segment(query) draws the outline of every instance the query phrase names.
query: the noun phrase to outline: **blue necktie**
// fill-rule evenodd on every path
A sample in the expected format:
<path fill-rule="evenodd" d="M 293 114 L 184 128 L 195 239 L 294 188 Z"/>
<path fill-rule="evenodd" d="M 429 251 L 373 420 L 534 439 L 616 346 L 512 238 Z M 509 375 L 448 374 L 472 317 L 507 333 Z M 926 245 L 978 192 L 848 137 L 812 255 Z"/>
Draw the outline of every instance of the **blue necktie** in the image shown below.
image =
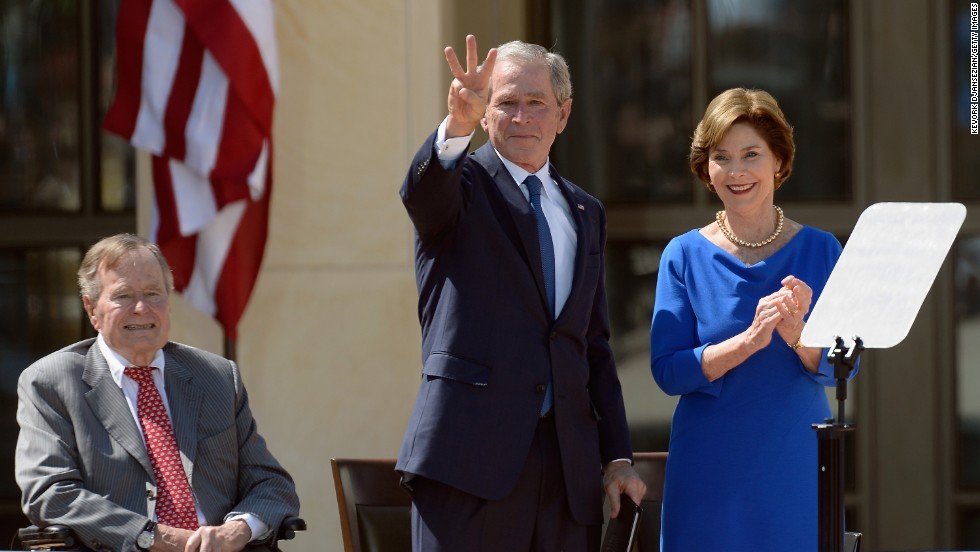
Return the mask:
<path fill-rule="evenodd" d="M 549 226 L 541 205 L 541 181 L 532 173 L 523 181 L 528 188 L 530 201 L 536 219 L 544 282 L 552 318 L 556 317 L 555 290 L 555 256 L 552 238 Z M 553 392 L 551 382 L 549 381 L 541 411 L 542 415 L 548 412 L 553 404 Z"/>

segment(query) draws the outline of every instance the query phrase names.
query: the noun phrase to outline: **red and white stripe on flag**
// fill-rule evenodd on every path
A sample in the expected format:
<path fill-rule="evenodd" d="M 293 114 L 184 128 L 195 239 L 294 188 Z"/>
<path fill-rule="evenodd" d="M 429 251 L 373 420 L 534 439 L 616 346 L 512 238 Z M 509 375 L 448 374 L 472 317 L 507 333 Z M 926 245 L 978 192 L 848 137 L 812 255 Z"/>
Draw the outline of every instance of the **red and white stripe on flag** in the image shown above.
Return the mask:
<path fill-rule="evenodd" d="M 154 208 L 150 239 L 160 246 L 174 271 L 175 287 L 198 308 L 215 317 L 231 339 L 237 338 L 237 326 L 257 277 L 265 247 L 271 190 L 272 128 L 273 108 L 278 89 L 278 62 L 275 40 L 272 0 L 122 0 L 116 29 L 118 70 L 116 95 L 104 122 L 105 128 L 153 154 Z"/>

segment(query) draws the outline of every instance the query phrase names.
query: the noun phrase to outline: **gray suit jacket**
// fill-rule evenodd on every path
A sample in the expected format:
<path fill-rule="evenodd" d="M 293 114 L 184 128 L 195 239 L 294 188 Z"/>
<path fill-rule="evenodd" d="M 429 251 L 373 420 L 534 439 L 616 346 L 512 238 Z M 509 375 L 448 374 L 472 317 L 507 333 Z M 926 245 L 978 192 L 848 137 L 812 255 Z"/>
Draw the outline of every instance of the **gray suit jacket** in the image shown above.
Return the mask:
<path fill-rule="evenodd" d="M 22 508 L 31 522 L 39 525 L 62 524 L 70 526 L 86 546 L 96 549 L 133 550 L 136 538 L 152 514 L 154 501 L 147 499 L 154 487 L 154 475 L 140 433 L 120 388 L 112 380 L 108 365 L 94 339 L 88 339 L 46 356 L 27 368 L 19 378 L 17 419 L 20 426 L 15 459 L 16 479 L 22 490 Z M 196 498 L 208 524 L 220 524 L 229 513 L 252 513 L 274 529 L 287 516 L 298 515 L 299 502 L 292 479 L 267 449 L 264 439 L 258 434 L 237 364 L 216 355 L 177 343 L 164 346 L 166 387 L 181 457 Z"/>

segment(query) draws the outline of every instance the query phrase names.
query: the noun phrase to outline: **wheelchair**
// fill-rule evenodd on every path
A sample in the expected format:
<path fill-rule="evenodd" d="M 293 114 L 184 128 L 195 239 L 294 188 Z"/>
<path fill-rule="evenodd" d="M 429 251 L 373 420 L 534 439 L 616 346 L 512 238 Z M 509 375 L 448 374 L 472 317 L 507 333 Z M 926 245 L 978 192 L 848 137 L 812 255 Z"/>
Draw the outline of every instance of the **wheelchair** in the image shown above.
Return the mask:
<path fill-rule="evenodd" d="M 43 528 L 33 525 L 28 527 L 19 529 L 11 546 L 11 550 L 24 550 L 33 551 L 37 550 L 60 551 L 91 551 L 91 549 L 83 546 L 69 527 L 62 525 L 52 525 Z M 305 531 L 307 527 L 304 519 L 296 517 L 288 517 L 280 525 L 277 531 L 266 539 L 249 543 L 244 550 L 251 552 L 282 552 L 278 545 L 280 541 L 293 539 L 297 531 Z"/>

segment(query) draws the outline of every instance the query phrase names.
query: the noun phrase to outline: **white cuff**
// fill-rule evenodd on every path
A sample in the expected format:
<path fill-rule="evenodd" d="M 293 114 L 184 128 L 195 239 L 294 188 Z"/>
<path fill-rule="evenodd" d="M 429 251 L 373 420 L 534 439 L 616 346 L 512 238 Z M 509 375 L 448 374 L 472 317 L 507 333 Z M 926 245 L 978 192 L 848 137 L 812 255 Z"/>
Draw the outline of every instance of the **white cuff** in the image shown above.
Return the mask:
<path fill-rule="evenodd" d="M 441 165 L 448 170 L 452 168 L 469 146 L 472 138 L 475 133 L 475 129 L 467 136 L 446 138 L 447 116 L 440 124 L 437 130 L 435 144 L 436 153 Z"/>
<path fill-rule="evenodd" d="M 268 536 L 269 528 L 267 524 L 252 514 L 246 513 L 238 513 L 240 514 L 229 515 L 224 521 L 225 523 L 236 520 L 242 520 L 248 525 L 251 531 L 249 542 L 263 539 Z"/>

